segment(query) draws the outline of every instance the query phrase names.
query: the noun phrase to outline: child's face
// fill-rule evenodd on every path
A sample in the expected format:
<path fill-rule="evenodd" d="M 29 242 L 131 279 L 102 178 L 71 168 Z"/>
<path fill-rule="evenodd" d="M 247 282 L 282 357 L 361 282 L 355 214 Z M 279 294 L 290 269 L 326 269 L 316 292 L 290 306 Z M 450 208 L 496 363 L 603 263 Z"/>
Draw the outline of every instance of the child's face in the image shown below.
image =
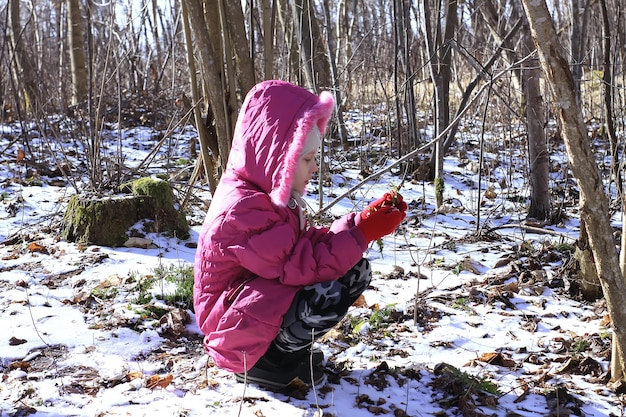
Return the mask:
<path fill-rule="evenodd" d="M 296 169 L 294 180 L 292 186 L 292 190 L 304 195 L 306 186 L 314 173 L 318 170 L 318 167 L 316 158 L 317 150 L 314 150 L 299 157 L 298 165 Z"/>

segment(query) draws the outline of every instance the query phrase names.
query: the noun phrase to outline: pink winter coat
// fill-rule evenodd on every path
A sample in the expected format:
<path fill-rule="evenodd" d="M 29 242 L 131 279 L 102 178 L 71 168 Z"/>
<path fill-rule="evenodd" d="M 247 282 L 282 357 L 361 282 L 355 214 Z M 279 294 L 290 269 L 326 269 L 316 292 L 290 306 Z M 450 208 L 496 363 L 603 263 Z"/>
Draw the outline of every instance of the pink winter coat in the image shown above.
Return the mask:
<path fill-rule="evenodd" d="M 323 133 L 334 107 L 332 96 L 324 92 L 319 97 L 301 88 L 286 82 L 273 80 L 260 83 L 248 93 L 240 112 L 226 169 L 214 194 L 199 239 L 194 268 L 195 277 L 194 304 L 197 323 L 205 336 L 204 345 L 218 366 L 235 373 L 249 370 L 265 352 L 278 333 L 283 318 L 299 289 L 310 284 L 338 279 L 358 262 L 367 246 L 366 238 L 355 225 L 352 213 L 334 222 L 331 228 L 301 227 L 299 208 L 291 197 L 291 185 L 301 150 L 308 134 L 316 123 Z"/>

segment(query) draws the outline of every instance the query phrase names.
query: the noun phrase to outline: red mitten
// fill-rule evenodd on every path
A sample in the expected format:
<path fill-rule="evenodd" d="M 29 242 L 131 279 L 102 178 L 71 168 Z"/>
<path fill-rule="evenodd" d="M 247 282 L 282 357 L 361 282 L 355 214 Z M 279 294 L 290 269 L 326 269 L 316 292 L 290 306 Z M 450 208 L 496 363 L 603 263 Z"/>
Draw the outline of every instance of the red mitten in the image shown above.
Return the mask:
<path fill-rule="evenodd" d="M 393 191 L 392 192 L 388 192 L 378 199 L 369 204 L 361 213 L 361 219 L 364 219 L 368 217 L 369 213 L 376 211 L 383 207 L 391 206 L 395 207 L 402 212 L 406 211 L 408 207 L 401 194 L 397 192 Z"/>
<path fill-rule="evenodd" d="M 377 210 L 373 210 L 368 212 L 365 211 L 361 213 L 361 220 L 357 225 L 369 242 L 373 241 L 393 232 L 406 216 L 406 214 L 392 206 L 384 206 Z"/>
<path fill-rule="evenodd" d="M 402 212 L 405 212 L 408 208 L 408 206 L 406 202 L 405 203 L 402 196 L 399 192 L 395 192 L 392 196 L 392 201 L 395 207 Z M 394 200 L 395 197 L 395 202 Z"/>
<path fill-rule="evenodd" d="M 365 214 L 367 212 L 375 211 L 379 209 L 385 205 L 393 205 L 391 204 L 393 197 L 392 193 L 386 192 L 383 196 L 372 202 L 364 209 L 362 216 L 364 218 L 366 217 Z"/>

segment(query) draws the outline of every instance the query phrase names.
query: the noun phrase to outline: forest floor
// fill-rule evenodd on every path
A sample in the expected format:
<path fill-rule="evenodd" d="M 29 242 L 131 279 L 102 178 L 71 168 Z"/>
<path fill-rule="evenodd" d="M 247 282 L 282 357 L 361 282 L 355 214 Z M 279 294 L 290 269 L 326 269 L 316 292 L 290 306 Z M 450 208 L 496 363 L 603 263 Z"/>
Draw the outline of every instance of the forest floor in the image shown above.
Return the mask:
<path fill-rule="evenodd" d="M 381 193 L 398 186 L 409 206 L 409 215 L 396 234 L 371 247 L 366 254 L 375 270 L 372 285 L 342 323 L 317 344 L 326 355 L 327 384 L 312 391 L 296 385 L 288 392 L 276 393 L 236 382 L 232 375 L 216 367 L 204 351 L 192 311 L 166 299 L 191 271 L 199 229 L 211 195 L 204 189 L 195 190 L 188 214 L 192 236 L 184 240 L 152 233 L 142 235 L 150 244 L 139 247 L 109 247 L 76 244 L 59 239 L 59 229 L 69 197 L 87 186 L 82 145 L 70 139 L 33 138 L 28 151 L 14 140 L 21 128 L 15 125 L 0 127 L 0 313 L 0 416 L 338 416 L 624 416 L 625 398 L 607 380 L 611 348 L 610 322 L 604 300 L 583 301 L 576 290 L 573 245 L 579 233 L 575 184 L 564 175 L 566 161 L 557 146 L 551 152 L 551 174 L 555 205 L 564 210 L 562 221 L 553 225 L 526 220 L 528 185 L 523 145 L 495 148 L 483 153 L 483 178 L 479 179 L 477 138 L 464 138 L 446 159 L 445 205 L 436 210 L 431 184 L 413 179 L 394 169 L 336 203 L 328 213 L 337 216 L 362 208 Z M 323 187 L 325 205 L 363 179 L 356 155 L 335 152 Z M 156 133 L 144 128 L 124 129 L 122 154 L 127 165 L 140 167 L 161 140 Z M 170 170 L 188 160 L 187 145 L 193 132 L 182 129 L 161 147 L 147 174 Z M 67 163 L 73 173 L 72 180 L 55 173 L 52 153 Z M 306 201 L 317 208 L 318 198 L 313 183 Z M 49 170 L 26 162 L 36 160 L 49 162 Z M 378 139 L 371 148 L 388 146 L 384 139 Z M 392 162 L 383 158 L 374 170 Z"/>

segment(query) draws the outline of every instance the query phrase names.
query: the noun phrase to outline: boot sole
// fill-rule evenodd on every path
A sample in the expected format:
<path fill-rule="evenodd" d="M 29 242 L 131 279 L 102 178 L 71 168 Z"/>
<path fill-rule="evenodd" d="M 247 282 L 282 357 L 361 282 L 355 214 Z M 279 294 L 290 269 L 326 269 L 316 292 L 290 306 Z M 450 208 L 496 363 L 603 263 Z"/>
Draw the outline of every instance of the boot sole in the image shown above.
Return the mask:
<path fill-rule="evenodd" d="M 238 382 L 245 383 L 253 383 L 263 388 L 267 388 L 276 391 L 280 391 L 285 389 L 292 385 L 300 383 L 305 385 L 310 388 L 310 387 L 314 386 L 318 388 L 326 384 L 327 380 L 327 375 L 323 372 L 321 376 L 311 383 L 306 383 L 298 377 L 293 378 L 292 380 L 285 384 L 274 381 L 270 378 L 258 376 L 253 376 L 242 373 L 236 373 L 235 378 Z"/>

